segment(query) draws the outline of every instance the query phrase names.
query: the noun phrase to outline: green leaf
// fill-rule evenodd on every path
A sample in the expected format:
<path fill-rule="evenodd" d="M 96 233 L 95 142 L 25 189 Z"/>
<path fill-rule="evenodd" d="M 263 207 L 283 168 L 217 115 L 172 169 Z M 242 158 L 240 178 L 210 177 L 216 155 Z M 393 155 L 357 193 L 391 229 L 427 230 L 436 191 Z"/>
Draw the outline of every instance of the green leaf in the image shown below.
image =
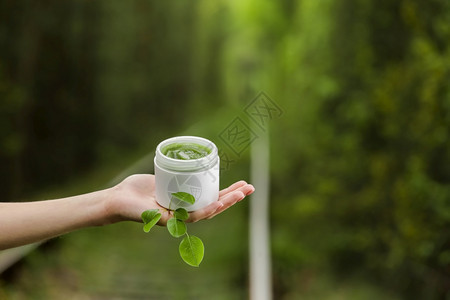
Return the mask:
<path fill-rule="evenodd" d="M 177 217 L 177 219 L 185 221 L 186 220 L 189 218 L 189 215 L 186 209 L 182 208 L 177 208 L 179 209 L 175 210 L 174 215 L 176 219 Z"/>
<path fill-rule="evenodd" d="M 190 204 L 194 204 L 195 203 L 195 199 L 194 196 L 188 193 L 184 192 L 179 192 L 175 193 L 172 193 L 172 196 L 182 201 L 186 202 Z"/>
<path fill-rule="evenodd" d="M 192 266 L 198 267 L 200 264 L 204 256 L 204 247 L 203 243 L 199 237 L 186 235 L 181 242 L 179 246 L 179 251 L 180 255 L 184 261 L 188 264 Z"/>
<path fill-rule="evenodd" d="M 153 210 L 148 210 L 144 211 L 141 215 L 141 217 L 144 223 L 148 223 L 152 221 L 155 217 L 158 213 L 159 215 L 159 210 L 157 209 L 151 209 Z"/>
<path fill-rule="evenodd" d="M 171 218 L 167 223 L 167 228 L 170 234 L 175 237 L 179 237 L 185 234 L 187 230 L 186 228 L 186 224 L 181 220 L 175 218 Z"/>
<path fill-rule="evenodd" d="M 148 210 L 144 211 L 141 215 L 141 217 L 144 223 L 144 227 L 143 228 L 144 232 L 148 233 L 153 226 L 160 220 L 161 216 L 161 213 L 156 209 L 152 209 L 154 210 Z"/>

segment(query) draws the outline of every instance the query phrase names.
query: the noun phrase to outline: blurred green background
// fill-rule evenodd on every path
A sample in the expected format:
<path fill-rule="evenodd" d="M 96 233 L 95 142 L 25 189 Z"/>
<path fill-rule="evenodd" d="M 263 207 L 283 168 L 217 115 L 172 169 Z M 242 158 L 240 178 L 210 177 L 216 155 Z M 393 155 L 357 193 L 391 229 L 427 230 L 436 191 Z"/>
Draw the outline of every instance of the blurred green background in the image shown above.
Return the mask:
<path fill-rule="evenodd" d="M 446 0 L 339 0 L 93 1 L 1 1 L 0 6 L 0 180 L 3 201 L 32 200 L 82 193 L 107 186 L 119 174 L 152 171 L 151 159 L 134 163 L 152 151 L 161 140 L 179 134 L 199 135 L 212 139 L 222 151 L 221 188 L 238 179 L 249 180 L 249 149 L 236 154 L 220 136 L 237 116 L 252 127 L 245 110 L 262 90 L 283 112 L 261 128 L 254 127 L 256 137 L 269 131 L 270 145 L 272 263 L 274 299 L 450 299 L 450 1 Z M 139 224 L 117 224 L 109 227 L 88 229 L 66 235 L 31 253 L 21 265 L 0 278 L 0 299 L 56 299 L 63 294 L 72 299 L 212 299 L 246 299 L 248 295 L 248 259 L 247 206 L 245 202 L 210 221 L 193 224 L 189 231 L 203 238 L 207 253 L 200 269 L 185 267 L 177 255 L 177 246 L 161 227 L 145 236 Z"/>

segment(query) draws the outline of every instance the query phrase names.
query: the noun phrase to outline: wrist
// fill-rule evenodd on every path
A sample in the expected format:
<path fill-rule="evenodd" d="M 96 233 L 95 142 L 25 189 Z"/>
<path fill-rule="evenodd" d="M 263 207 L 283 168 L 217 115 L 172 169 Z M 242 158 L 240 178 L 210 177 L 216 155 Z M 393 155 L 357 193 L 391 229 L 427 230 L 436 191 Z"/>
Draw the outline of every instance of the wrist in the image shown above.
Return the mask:
<path fill-rule="evenodd" d="M 99 191 L 99 199 L 100 215 L 98 219 L 99 222 L 95 225 L 100 226 L 107 225 L 115 223 L 122 221 L 117 203 L 118 195 L 117 197 L 118 192 L 116 187 L 111 187 L 113 188 L 109 188 Z"/>

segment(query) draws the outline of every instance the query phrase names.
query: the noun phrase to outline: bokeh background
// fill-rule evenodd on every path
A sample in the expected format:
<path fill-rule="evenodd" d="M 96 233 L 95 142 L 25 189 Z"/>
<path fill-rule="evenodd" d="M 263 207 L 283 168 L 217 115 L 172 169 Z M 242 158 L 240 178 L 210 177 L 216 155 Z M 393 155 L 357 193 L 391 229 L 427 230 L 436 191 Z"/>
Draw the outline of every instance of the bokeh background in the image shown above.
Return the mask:
<path fill-rule="evenodd" d="M 222 151 L 221 188 L 238 179 L 250 180 L 250 146 L 236 154 L 220 136 L 236 118 L 251 126 L 252 120 L 244 110 L 263 92 L 283 111 L 262 128 L 254 127 L 255 137 L 268 133 L 270 145 L 270 208 L 273 292 L 275 299 L 450 299 L 450 2 L 446 0 L 310 0 L 82 1 L 1 1 L 0 8 L 0 181 L 3 201 L 25 201 L 67 196 L 107 187 L 128 173 L 152 171 L 152 151 L 162 139 L 181 134 L 198 135 L 212 139 Z M 101 228 L 86 229 L 55 239 L 37 249 L 0 277 L 0 299 L 10 299 L 100 299 L 248 299 L 248 203 L 241 203 L 213 220 L 190 225 L 189 230 L 202 238 L 207 250 L 200 269 L 188 268 L 177 255 L 177 244 L 161 227 L 146 235 L 139 224 L 123 223 Z"/>

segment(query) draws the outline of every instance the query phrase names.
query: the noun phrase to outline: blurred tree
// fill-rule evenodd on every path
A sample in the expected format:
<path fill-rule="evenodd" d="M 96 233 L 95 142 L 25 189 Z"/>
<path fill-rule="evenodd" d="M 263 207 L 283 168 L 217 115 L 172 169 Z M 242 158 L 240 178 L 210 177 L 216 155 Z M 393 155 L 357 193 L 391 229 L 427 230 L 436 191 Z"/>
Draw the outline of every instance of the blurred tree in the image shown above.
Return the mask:
<path fill-rule="evenodd" d="M 4 162 L 1 174 L 6 199 L 16 199 L 37 188 L 60 183 L 77 176 L 101 162 L 112 162 L 124 153 L 148 141 L 155 143 L 181 126 L 186 118 L 189 100 L 193 91 L 191 86 L 199 72 L 191 62 L 195 49 L 195 29 L 203 24 L 195 24 L 196 6 L 185 3 L 161 3 L 145 1 L 134 1 L 123 3 L 119 1 L 80 1 L 37 3 L 22 1 L 0 1 L 0 92 L 5 100 L 0 107 L 2 117 L 0 162 Z"/>
<path fill-rule="evenodd" d="M 450 292 L 448 265 L 450 191 L 448 163 L 450 149 L 447 142 L 450 125 L 448 117 L 450 66 L 448 42 L 450 38 L 449 22 L 450 10 L 448 1 L 433 1 L 429 3 L 418 1 L 323 1 L 315 3 L 304 1 L 297 10 L 298 28 L 286 35 L 287 46 L 281 48 L 282 54 L 287 55 L 283 78 L 287 83 L 278 81 L 274 84 L 275 94 L 286 98 L 285 106 L 288 112 L 274 135 L 274 170 L 275 174 L 274 195 L 281 195 L 273 202 L 286 204 L 274 207 L 274 219 L 278 220 L 285 216 L 285 207 L 292 207 L 292 219 L 275 225 L 275 251 L 279 263 L 276 267 L 289 269 L 295 261 L 298 267 L 310 265 L 332 265 L 339 274 L 365 273 L 373 280 L 406 296 L 425 299 L 444 297 Z M 291 137 L 288 144 L 277 138 L 282 136 L 284 141 L 289 133 Z M 300 185 L 302 190 L 294 193 L 291 187 Z M 276 86 L 287 86 L 287 91 L 277 89 Z M 282 163 L 283 157 L 289 157 L 288 163 Z"/>
<path fill-rule="evenodd" d="M 174 2 L 136 1 L 80 1 L 36 3 L 26 0 L 0 2 L 0 177 L 6 198 L 17 198 L 29 189 L 63 181 L 102 161 L 111 161 L 147 141 L 154 143 L 209 114 L 223 104 L 239 109 L 250 102 L 254 92 L 264 89 L 284 110 L 283 117 L 271 123 L 274 267 L 277 295 L 281 297 L 301 288 L 316 269 L 332 270 L 341 278 L 346 274 L 362 274 L 371 280 L 404 296 L 424 299 L 441 298 L 449 294 L 450 228 L 450 151 L 448 142 L 450 123 L 450 22 L 450 2 L 446 0 L 410 0 L 278 1 L 262 0 Z M 219 133 L 229 120 L 209 119 L 207 132 Z"/>
<path fill-rule="evenodd" d="M 13 189 L 11 196 L 17 197 L 22 192 L 50 183 L 56 183 L 89 167 L 95 158 L 92 146 L 96 138 L 94 90 L 95 82 L 94 60 L 95 56 L 95 27 L 96 18 L 88 15 L 96 14 L 96 6 L 86 1 L 79 1 L 70 5 L 54 1 L 45 5 L 26 1 L 11 2 L 3 1 L 1 10 L 6 18 L 2 18 L 1 55 L 1 62 L 4 67 L 4 82 L 16 87 L 15 98 L 6 99 L 13 108 L 9 112 L 9 126 L 5 126 L 9 133 L 20 137 L 20 147 L 15 148 L 15 164 L 6 168 L 4 176 L 12 184 L 6 186 L 6 191 Z"/>

